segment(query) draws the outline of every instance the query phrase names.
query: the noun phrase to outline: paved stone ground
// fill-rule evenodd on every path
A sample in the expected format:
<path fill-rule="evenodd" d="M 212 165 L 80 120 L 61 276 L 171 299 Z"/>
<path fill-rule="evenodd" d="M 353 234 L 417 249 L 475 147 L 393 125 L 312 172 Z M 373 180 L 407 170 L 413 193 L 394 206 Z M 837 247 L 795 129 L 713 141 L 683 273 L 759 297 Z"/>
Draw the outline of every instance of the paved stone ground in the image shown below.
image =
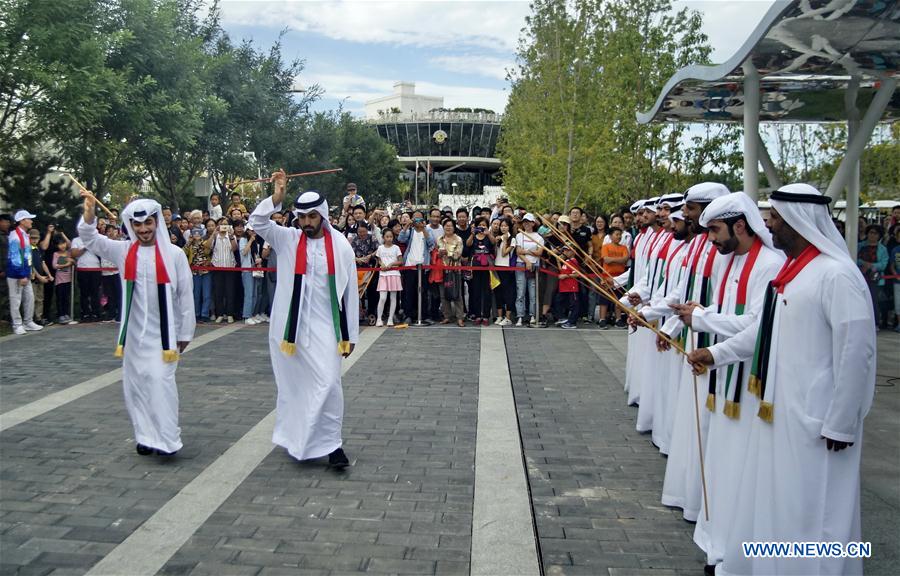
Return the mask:
<path fill-rule="evenodd" d="M 163 574 L 321 574 L 359 572 L 435 574 L 468 574 L 471 542 L 480 334 L 475 328 L 435 327 L 385 331 L 344 377 L 346 447 L 354 465 L 346 474 L 331 473 L 320 463 L 298 464 L 277 447 L 162 568 Z M 173 460 L 137 457 L 118 382 L 0 433 L 0 574 L 82 574 L 113 549 L 274 408 L 274 389 L 263 327 L 244 327 L 184 356 L 178 370 L 184 450 Z M 624 406 L 622 384 L 626 339 L 623 331 L 505 329 L 504 336 L 530 486 L 541 563 L 545 574 L 697 574 L 703 557 L 691 542 L 692 526 L 658 502 L 665 460 L 634 427 L 635 410 Z M 866 424 L 863 469 L 863 539 L 873 542 L 874 557 L 866 562 L 866 574 L 894 574 L 900 571 L 900 412 L 900 335 L 886 333 L 879 335 L 879 388 Z M 120 366 L 111 353 L 115 324 L 54 327 L 40 333 L 0 339 L 0 414 Z"/>

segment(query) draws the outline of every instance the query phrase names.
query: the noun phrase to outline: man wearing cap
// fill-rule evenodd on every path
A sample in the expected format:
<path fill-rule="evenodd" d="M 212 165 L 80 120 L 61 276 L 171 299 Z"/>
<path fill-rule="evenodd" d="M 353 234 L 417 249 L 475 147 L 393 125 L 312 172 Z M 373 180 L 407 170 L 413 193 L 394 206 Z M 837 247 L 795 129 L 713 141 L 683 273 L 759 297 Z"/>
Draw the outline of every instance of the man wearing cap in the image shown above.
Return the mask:
<path fill-rule="evenodd" d="M 308 191 L 300 195 L 294 204 L 294 213 L 300 228 L 276 226 L 269 216 L 281 210 L 286 188 L 286 174 L 281 170 L 272 175 L 274 194 L 259 204 L 250 217 L 251 226 L 277 253 L 277 280 L 270 322 L 269 337 L 270 351 L 277 388 L 277 411 L 273 441 L 299 461 L 328 456 L 330 465 L 338 469 L 347 468 L 349 461 L 342 448 L 342 425 L 344 406 L 341 384 L 341 358 L 351 354 L 358 338 L 359 307 L 355 256 L 349 241 L 330 226 L 327 200 L 317 191 Z"/>
<path fill-rule="evenodd" d="M 6 283 L 9 293 L 9 300 L 13 331 L 18 335 L 24 334 L 28 331 L 40 331 L 43 327 L 34 322 L 34 295 L 31 283 L 32 267 L 32 254 L 29 233 L 34 215 L 25 210 L 18 210 L 14 216 L 17 226 L 8 236 L 8 251 L 5 266 Z"/>
<path fill-rule="evenodd" d="M 676 210 L 669 215 L 672 229 L 672 242 L 667 248 L 663 266 L 659 267 L 657 285 L 649 302 L 638 313 L 649 322 L 664 322 L 673 312 L 669 306 L 670 302 L 679 302 L 678 289 L 686 269 L 683 265 L 688 256 L 690 242 L 692 234 L 685 221 L 682 210 Z M 650 376 L 651 382 L 643 382 L 643 387 L 655 386 L 652 396 L 652 422 L 650 426 L 652 432 L 651 441 L 664 454 L 668 454 L 671 435 L 673 414 L 672 406 L 677 396 L 677 388 L 680 382 L 680 372 L 679 368 L 684 359 L 672 349 L 653 359 L 657 366 Z M 644 361 L 654 357 L 649 355 Z M 642 405 L 649 402 L 643 400 Z"/>
<path fill-rule="evenodd" d="M 637 221 L 642 227 L 640 238 L 641 242 L 637 244 L 633 256 L 632 269 L 629 273 L 628 293 L 620 300 L 623 304 L 635 306 L 642 301 L 636 290 L 644 282 L 653 251 L 660 243 L 666 231 L 658 225 L 656 216 L 659 197 L 654 197 L 643 202 Z M 628 342 L 629 356 L 633 357 L 633 361 L 629 364 L 626 358 L 626 381 L 627 405 L 637 405 L 640 401 L 640 386 L 645 368 L 643 360 L 652 350 L 653 334 L 644 328 L 638 328 L 629 335 Z"/>
<path fill-rule="evenodd" d="M 723 260 L 725 267 L 712 306 L 704 307 L 691 302 L 674 306 L 681 320 L 696 331 L 711 334 L 713 345 L 706 351 L 729 346 L 729 339 L 755 323 L 760 314 L 767 284 L 774 278 L 784 261 L 784 256 L 773 248 L 771 235 L 760 214 L 756 202 L 741 191 L 714 199 L 704 210 L 699 223 L 709 230 L 709 236 Z M 750 372 L 746 363 L 752 359 L 750 353 L 740 361 L 714 371 L 710 376 L 708 390 L 697 392 L 706 398 L 708 425 L 707 442 L 704 448 L 709 521 L 703 513 L 698 518 L 693 540 L 707 553 L 707 565 L 711 568 L 723 560 L 725 541 L 733 518 L 734 506 L 741 496 L 736 492 L 742 475 L 751 419 L 760 405 L 748 385 Z"/>
<path fill-rule="evenodd" d="M 634 306 L 646 305 L 653 301 L 663 286 L 663 276 L 667 268 L 666 262 L 670 253 L 674 255 L 676 249 L 682 245 L 682 240 L 676 240 L 671 232 L 673 223 L 669 217 L 672 210 L 680 208 L 684 197 L 680 194 L 669 194 L 659 198 L 656 207 L 655 224 L 659 230 L 657 237 L 650 245 L 646 263 L 642 274 L 631 291 L 623 300 Z M 636 429 L 640 432 L 650 432 L 653 428 L 654 410 L 658 388 L 660 384 L 659 371 L 663 358 L 653 352 L 655 345 L 655 335 L 644 327 L 636 327 L 640 337 L 636 344 L 645 352 L 644 359 L 633 367 L 632 384 L 637 386 L 636 394 L 640 401 L 636 423 Z"/>
<path fill-rule="evenodd" d="M 122 220 L 130 238 L 129 242 L 114 240 L 100 234 L 95 225 L 95 199 L 89 192 L 81 192 L 84 199 L 82 220 L 78 223 L 78 233 L 87 249 L 117 266 L 122 276 L 124 301 L 121 307 L 121 319 L 115 355 L 123 358 L 123 384 L 126 407 L 133 425 L 137 453 L 141 455 L 157 454 L 170 456 L 182 448 L 178 418 L 179 401 L 175 377 L 179 356 L 193 339 L 195 320 L 191 269 L 183 251 L 171 243 L 162 222 L 162 209 L 159 203 L 150 199 L 138 199 L 129 203 L 122 212 Z"/>
<path fill-rule="evenodd" d="M 714 367 L 733 364 L 749 357 L 750 391 L 759 399 L 759 410 L 751 415 L 750 436 L 744 456 L 745 461 L 724 552 L 724 562 L 715 571 L 721 574 L 862 574 L 862 559 L 849 557 L 749 558 L 744 555 L 741 541 L 830 542 L 860 542 L 860 466 L 863 423 L 874 396 L 876 346 L 872 305 L 865 280 L 851 259 L 828 211 L 829 198 L 807 184 L 790 184 L 779 189 L 770 196 L 771 210 L 767 225 L 772 232 L 774 247 L 784 251 L 788 259 L 764 292 L 764 300 L 758 321 L 726 342 L 692 354 L 692 359 Z"/>
<path fill-rule="evenodd" d="M 702 484 L 700 474 L 700 454 L 698 450 L 694 396 L 694 376 L 689 365 L 681 361 L 678 368 L 680 373 L 677 396 L 670 408 L 674 413 L 662 498 L 663 505 L 682 508 L 685 520 L 696 521 L 702 506 Z M 719 286 L 722 260 L 708 236 L 708 231 L 700 225 L 700 216 L 705 207 L 715 199 L 730 193 L 727 187 L 719 183 L 705 182 L 692 186 L 685 194 L 683 212 L 686 222 L 693 230 L 694 236 L 688 247 L 688 259 L 682 262 L 684 269 L 676 294 L 679 303 L 696 302 L 707 308 L 713 303 L 713 290 Z M 689 332 L 678 316 L 673 314 L 664 324 L 661 331 L 686 343 L 689 336 L 692 340 L 685 348 L 703 347 L 710 336 L 694 331 Z M 705 447 L 708 418 L 704 411 L 700 411 L 701 440 Z M 696 376 L 698 394 L 708 389 L 709 374 Z M 665 350 L 669 344 L 657 338 L 657 348 Z"/>

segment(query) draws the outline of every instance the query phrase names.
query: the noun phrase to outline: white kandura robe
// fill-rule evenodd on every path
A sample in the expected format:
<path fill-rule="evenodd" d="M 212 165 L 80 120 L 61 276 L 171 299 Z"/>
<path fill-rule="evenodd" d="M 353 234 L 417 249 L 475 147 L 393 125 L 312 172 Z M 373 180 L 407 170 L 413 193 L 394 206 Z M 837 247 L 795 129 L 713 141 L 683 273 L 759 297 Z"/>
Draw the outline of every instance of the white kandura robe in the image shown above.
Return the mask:
<path fill-rule="evenodd" d="M 708 424 L 707 441 L 704 448 L 709 516 L 708 523 L 703 513 L 699 515 L 694 533 L 694 541 L 707 555 L 707 564 L 713 565 L 721 562 L 724 556 L 724 549 L 737 501 L 741 498 L 738 488 L 744 468 L 750 425 L 759 408 L 759 399 L 747 390 L 754 351 L 750 347 L 739 360 L 745 362 L 742 379 L 738 382 L 738 363 L 733 365 L 728 397 L 733 397 L 731 392 L 737 385 L 741 389 L 739 418 L 733 419 L 725 415 L 727 366 L 720 366 L 717 371 L 715 412 L 709 413 L 705 406 L 706 390 L 701 393 L 701 410 L 707 411 Z M 695 309 L 692 315 L 692 324 L 695 330 L 715 334 L 720 344 L 746 330 L 756 336 L 767 285 L 777 274 L 784 262 L 784 253 L 762 245 L 748 280 L 744 314 L 735 314 L 739 281 L 749 254 L 725 256 L 722 261 L 733 260 L 725 285 L 722 313 L 717 312 L 719 293 L 715 305 L 705 309 Z M 709 347 L 715 355 L 716 345 Z"/>
<path fill-rule="evenodd" d="M 860 542 L 860 466 L 864 419 L 872 403 L 875 384 L 876 349 L 873 312 L 870 295 L 860 273 L 846 262 L 821 254 L 808 264 L 778 297 L 774 329 L 779 345 L 772 353 L 766 386 L 771 387 L 774 408 L 772 424 L 753 417 L 745 464 L 723 560 L 716 574 L 862 574 L 861 558 L 744 558 L 740 543 L 745 541 L 828 542 Z M 714 353 L 716 363 L 729 363 L 755 343 L 755 333 L 740 333 Z M 822 436 L 855 444 L 839 452 L 829 451 Z"/>
<path fill-rule="evenodd" d="M 663 365 L 663 357 L 657 352 L 656 343 L 656 334 L 644 327 L 642 331 L 647 333 L 644 356 L 640 363 L 642 368 L 636 374 L 640 400 L 636 421 L 636 430 L 641 433 L 651 431 L 653 427 L 653 421 L 658 392 L 660 385 L 660 370 Z M 663 290 L 665 286 L 665 279 L 660 277 L 666 270 L 666 262 L 663 258 L 663 251 L 672 236 L 672 232 L 663 232 L 658 243 L 651 248 L 650 263 L 645 272 L 645 277 L 635 290 L 646 304 L 641 308 L 642 312 Z M 669 253 L 675 250 L 681 245 L 682 241 L 672 239 L 668 247 Z M 655 318 L 649 321 L 659 320 Z"/>
<path fill-rule="evenodd" d="M 319 239 L 307 238 L 307 270 L 303 280 L 296 351 L 294 355 L 286 355 L 281 349 L 293 289 L 297 247 L 301 234 L 300 230 L 276 225 L 268 218 L 282 207 L 273 205 L 270 197 L 260 203 L 248 219 L 256 232 L 273 247 L 277 255 L 277 280 L 269 331 L 270 354 L 277 387 L 276 420 L 272 442 L 285 448 L 292 457 L 302 460 L 325 456 L 342 446 L 342 425 L 344 405 L 341 383 L 341 356 L 338 351 L 332 314 L 324 237 Z M 342 271 L 336 270 L 339 298 L 343 291 L 350 342 L 354 344 L 358 341 L 359 325 L 355 259 L 351 246 L 345 237 L 331 229 L 336 265 L 345 267 Z"/>
<path fill-rule="evenodd" d="M 178 422 L 179 400 L 175 376 L 178 362 L 164 362 L 162 355 L 158 294 L 156 280 L 156 246 L 141 246 L 138 250 L 136 277 L 123 357 L 123 385 L 126 408 L 132 421 L 136 443 L 167 452 L 174 452 L 182 448 Z M 173 322 L 176 334 L 170 334 L 172 349 L 177 343 L 193 340 L 195 322 L 192 275 L 185 253 L 166 239 L 158 244 L 171 282 L 169 297 L 174 315 Z M 117 265 L 122 281 L 122 295 L 121 315 L 125 313 L 126 282 L 124 278 L 125 259 L 133 242 L 112 240 L 98 233 L 94 224 L 85 224 L 82 219 L 78 226 L 78 233 L 89 251 Z"/>
<path fill-rule="evenodd" d="M 657 352 L 657 363 L 656 374 L 657 384 L 654 396 L 651 430 L 651 438 L 662 454 L 668 455 L 674 414 L 674 406 L 677 395 L 677 388 L 680 382 L 680 372 L 681 354 L 671 348 L 663 352 Z M 687 274 L 688 268 L 681 265 L 690 255 L 691 245 L 682 243 L 678 246 L 670 246 L 669 257 L 666 264 L 664 282 L 650 304 L 640 310 L 647 320 L 664 322 L 673 312 L 668 304 L 680 301 L 678 289 L 684 289 L 680 279 Z"/>
<path fill-rule="evenodd" d="M 652 332 L 644 328 L 639 327 L 633 331 L 629 331 L 626 364 L 626 375 L 625 390 L 627 397 L 627 405 L 634 405 L 640 402 L 640 382 L 643 369 L 643 363 L 647 353 Z M 632 292 L 641 283 L 648 267 L 648 258 L 653 243 L 663 232 L 661 228 L 656 231 L 648 228 L 636 243 L 633 259 L 635 285 L 631 287 Z M 631 306 L 626 296 L 619 300 L 626 306 Z"/>
<path fill-rule="evenodd" d="M 685 520 L 696 521 L 702 507 L 702 485 L 700 472 L 694 388 L 696 378 L 697 402 L 699 406 L 700 436 L 704 447 L 707 439 L 708 413 L 704 406 L 708 385 L 708 373 L 697 376 L 693 374 L 690 366 L 683 357 L 678 365 L 679 377 L 672 429 L 661 501 L 664 505 L 682 508 Z M 697 248 L 701 253 L 694 275 L 695 279 L 687 301 L 699 302 L 703 280 L 703 271 L 710 254 L 711 243 L 705 235 L 697 239 Z M 716 302 L 716 292 L 724 270 L 722 263 L 725 259 L 714 250 L 712 256 L 715 260 L 711 271 L 710 302 Z M 683 324 L 678 316 L 672 316 L 663 326 L 662 331 L 670 336 L 680 335 Z M 696 331 L 690 330 L 685 349 L 689 352 L 696 348 L 697 336 Z M 687 273 L 683 278 L 677 294 L 684 295 L 691 274 Z"/>

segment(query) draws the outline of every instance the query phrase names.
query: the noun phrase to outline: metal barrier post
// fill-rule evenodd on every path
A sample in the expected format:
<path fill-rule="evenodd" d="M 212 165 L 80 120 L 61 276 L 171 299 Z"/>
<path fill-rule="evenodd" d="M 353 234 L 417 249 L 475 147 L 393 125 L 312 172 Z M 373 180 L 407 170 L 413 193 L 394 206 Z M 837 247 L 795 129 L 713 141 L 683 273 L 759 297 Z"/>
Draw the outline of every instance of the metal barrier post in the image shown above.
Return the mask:
<path fill-rule="evenodd" d="M 419 264 L 416 266 L 417 270 L 417 310 L 418 314 L 415 326 L 423 326 L 422 319 L 422 264 Z"/>

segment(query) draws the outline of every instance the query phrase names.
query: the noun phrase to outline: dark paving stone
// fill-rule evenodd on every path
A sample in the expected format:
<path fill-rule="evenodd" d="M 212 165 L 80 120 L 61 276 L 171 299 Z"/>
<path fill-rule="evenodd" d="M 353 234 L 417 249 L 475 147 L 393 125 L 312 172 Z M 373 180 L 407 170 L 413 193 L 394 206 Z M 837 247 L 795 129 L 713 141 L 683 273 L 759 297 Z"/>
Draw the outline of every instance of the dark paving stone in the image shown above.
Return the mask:
<path fill-rule="evenodd" d="M 322 573 L 468 573 L 472 509 L 480 331 L 412 329 L 386 331 L 343 378 L 345 402 L 344 441 L 352 465 L 343 475 L 327 469 L 322 461 L 297 463 L 282 448 L 276 448 L 199 530 L 197 534 L 222 535 L 219 540 L 190 541 L 170 559 L 162 572 L 177 571 L 210 554 L 234 548 L 241 553 L 220 561 L 224 572 L 262 567 L 262 574 L 317 572 Z"/>

